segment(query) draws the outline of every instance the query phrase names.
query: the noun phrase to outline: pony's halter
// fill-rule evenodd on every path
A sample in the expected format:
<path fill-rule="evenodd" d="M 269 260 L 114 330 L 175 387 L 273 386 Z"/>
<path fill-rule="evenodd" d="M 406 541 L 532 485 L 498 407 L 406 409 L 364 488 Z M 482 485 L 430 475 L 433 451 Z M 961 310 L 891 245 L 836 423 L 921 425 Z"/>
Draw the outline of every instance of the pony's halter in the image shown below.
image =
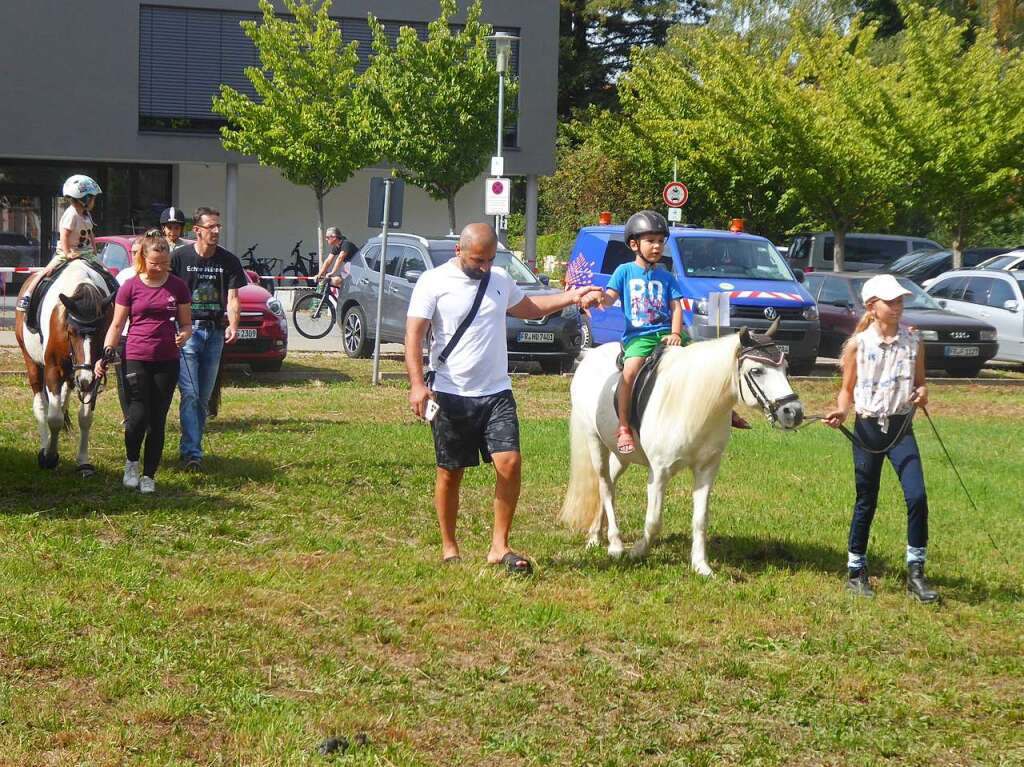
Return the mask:
<path fill-rule="evenodd" d="M 93 371 L 94 367 L 85 360 L 80 363 L 75 363 L 75 347 L 72 342 L 69 346 L 69 354 L 72 364 L 72 381 L 80 401 L 84 405 L 90 405 L 94 404 L 99 392 L 105 386 L 105 375 L 94 379 L 92 385 L 84 390 L 76 383 L 74 373 L 81 371 Z M 90 320 L 85 320 L 68 310 L 66 316 L 68 325 L 74 330 L 77 335 L 83 338 L 91 338 L 99 332 L 103 316 L 98 316 Z"/>
<path fill-rule="evenodd" d="M 794 392 L 775 399 L 769 399 L 763 388 L 759 385 L 750 371 L 746 371 L 740 377 L 740 388 L 745 383 L 753 396 L 762 408 L 766 416 L 773 426 L 779 423 L 778 411 L 787 404 L 799 400 L 799 396 Z M 759 362 L 770 367 L 779 368 L 784 364 L 785 356 L 773 341 L 744 348 L 738 356 L 739 363 L 748 360 Z"/>

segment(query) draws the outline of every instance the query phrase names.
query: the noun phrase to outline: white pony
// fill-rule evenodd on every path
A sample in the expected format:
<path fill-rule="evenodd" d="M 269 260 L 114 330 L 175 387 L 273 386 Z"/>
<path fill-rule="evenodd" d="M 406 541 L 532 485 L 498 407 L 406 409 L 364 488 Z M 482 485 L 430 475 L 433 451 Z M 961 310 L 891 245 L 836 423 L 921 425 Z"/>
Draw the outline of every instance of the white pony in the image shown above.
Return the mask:
<path fill-rule="evenodd" d="M 89 459 L 88 444 L 95 403 L 102 384 L 94 376 L 94 365 L 102 355 L 104 338 L 111 319 L 114 296 L 102 276 L 96 270 L 79 260 L 72 260 L 60 273 L 43 298 L 40 313 L 40 333 L 30 331 L 25 325 L 25 314 L 20 312 L 16 316 L 15 334 L 22 351 L 33 396 L 33 410 L 39 426 L 40 447 L 38 458 L 40 468 L 53 469 L 58 465 L 58 439 L 61 428 L 71 424 L 67 413 L 71 391 L 77 390 L 80 403 L 78 418 L 80 434 L 76 465 L 83 477 L 96 473 Z"/>
<path fill-rule="evenodd" d="M 711 576 L 705 549 L 709 497 L 730 432 L 730 414 L 740 398 L 749 406 L 762 408 L 769 420 L 785 429 L 795 429 L 803 419 L 803 409 L 786 376 L 784 357 L 772 340 L 778 326 L 777 320 L 765 335 L 750 334 L 745 328 L 735 334 L 685 347 L 666 347 L 641 423 L 636 451 L 625 456 L 615 451 L 617 419 L 613 403 L 620 374 L 615 361 L 621 346 L 611 342 L 588 352 L 575 373 L 571 386 L 571 475 L 560 519 L 573 529 L 588 530 L 587 547 L 599 545 L 606 524 L 609 556 L 620 557 L 624 551 L 614 508 L 615 482 L 631 463 L 648 468 L 648 503 L 643 537 L 635 543 L 629 555 L 634 559 L 643 558 L 660 531 L 664 489 L 670 478 L 687 466 L 694 475 L 691 568 L 703 576 Z"/>

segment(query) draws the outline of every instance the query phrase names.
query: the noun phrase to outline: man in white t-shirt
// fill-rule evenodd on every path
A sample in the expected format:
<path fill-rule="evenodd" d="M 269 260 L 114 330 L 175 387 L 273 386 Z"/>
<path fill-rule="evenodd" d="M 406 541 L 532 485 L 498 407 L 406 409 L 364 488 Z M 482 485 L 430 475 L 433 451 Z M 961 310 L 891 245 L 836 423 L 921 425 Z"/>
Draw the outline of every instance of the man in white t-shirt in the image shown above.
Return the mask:
<path fill-rule="evenodd" d="M 510 573 L 527 574 L 533 571 L 530 561 L 510 549 L 509 534 L 521 486 L 521 461 L 518 420 L 508 370 L 505 314 L 522 319 L 539 319 L 575 303 L 583 308 L 599 303 L 602 291 L 593 285 L 550 295 L 527 297 L 505 270 L 492 266 L 498 242 L 494 231 L 488 224 L 469 224 L 461 234 L 454 259 L 423 274 L 413 292 L 407 317 L 405 355 L 411 390 L 409 403 L 416 416 L 425 418 L 429 401 L 440 407 L 431 420 L 437 464 L 435 502 L 442 538 L 443 561 L 449 563 L 461 561 L 455 534 L 461 480 L 466 467 L 479 465 L 480 459 L 494 464 L 496 479 L 494 507 L 495 521 L 487 562 L 506 567 Z M 489 271 L 490 277 L 477 314 L 444 364 L 439 362 L 440 355 L 472 307 L 483 278 Z M 431 390 L 424 381 L 421 351 L 428 327 L 434 332 L 429 361 L 435 376 Z"/>

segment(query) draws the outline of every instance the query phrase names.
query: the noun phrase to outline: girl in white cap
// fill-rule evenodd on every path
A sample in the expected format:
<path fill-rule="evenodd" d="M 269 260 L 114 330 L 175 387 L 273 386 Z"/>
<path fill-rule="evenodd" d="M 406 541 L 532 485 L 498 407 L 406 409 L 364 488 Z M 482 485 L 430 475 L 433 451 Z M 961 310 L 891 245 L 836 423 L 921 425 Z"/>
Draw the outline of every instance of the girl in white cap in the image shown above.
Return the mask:
<path fill-rule="evenodd" d="M 862 289 L 862 300 L 867 310 L 843 350 L 841 361 L 843 379 L 836 406 L 823 420 L 829 427 L 840 428 L 852 407 L 856 413 L 853 447 L 856 495 L 849 536 L 847 589 L 860 596 L 870 597 L 875 594 L 868 582 L 866 553 L 871 523 L 876 510 L 881 471 L 886 455 L 897 473 L 903 489 L 908 511 L 907 590 L 910 595 L 925 603 L 937 601 L 939 595 L 925 579 L 924 570 L 928 533 L 928 507 L 920 454 L 912 428 L 913 406 L 924 406 L 928 400 L 925 372 L 925 351 L 917 333 L 900 325 L 904 296 L 912 294 L 891 275 L 879 275 L 866 281 Z"/>

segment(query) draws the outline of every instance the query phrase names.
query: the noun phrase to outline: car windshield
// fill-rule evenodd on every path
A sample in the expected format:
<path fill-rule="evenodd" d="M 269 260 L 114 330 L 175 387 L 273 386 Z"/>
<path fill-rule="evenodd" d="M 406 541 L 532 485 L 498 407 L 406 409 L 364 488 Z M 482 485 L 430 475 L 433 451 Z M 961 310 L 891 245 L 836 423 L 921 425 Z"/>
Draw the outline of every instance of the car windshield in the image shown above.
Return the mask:
<path fill-rule="evenodd" d="M 537 285 L 539 281 L 527 265 L 514 256 L 511 252 L 499 250 L 496 255 L 494 265 L 502 268 L 520 285 Z"/>
<path fill-rule="evenodd" d="M 1021 258 L 1022 253 L 1016 252 L 1017 253 L 997 256 L 984 261 L 979 264 L 977 268 L 992 269 L 1005 269 L 1014 264 L 1017 260 Z"/>
<path fill-rule="evenodd" d="M 904 309 L 942 310 L 936 301 L 919 286 L 908 278 L 902 277 L 896 277 L 898 283 L 907 290 L 911 291 L 911 296 L 904 296 Z M 868 278 L 852 280 L 855 294 L 860 297 L 862 289 Z"/>
<path fill-rule="evenodd" d="M 911 262 L 898 269 L 893 266 L 888 271 L 892 273 L 905 275 L 910 277 L 926 275 L 936 268 L 942 268 L 944 264 L 952 265 L 952 254 L 948 251 L 940 251 L 925 255 L 920 256 Z"/>
<path fill-rule="evenodd" d="M 686 277 L 706 277 L 717 278 L 724 277 L 792 282 L 793 278 L 783 258 L 768 241 L 726 237 L 679 237 L 674 239 Z"/>
<path fill-rule="evenodd" d="M 916 250 L 898 258 L 890 264 L 886 271 L 890 273 L 897 273 L 904 272 L 917 261 L 928 255 L 935 254 L 934 250 L 931 249 L 927 250 Z"/>

